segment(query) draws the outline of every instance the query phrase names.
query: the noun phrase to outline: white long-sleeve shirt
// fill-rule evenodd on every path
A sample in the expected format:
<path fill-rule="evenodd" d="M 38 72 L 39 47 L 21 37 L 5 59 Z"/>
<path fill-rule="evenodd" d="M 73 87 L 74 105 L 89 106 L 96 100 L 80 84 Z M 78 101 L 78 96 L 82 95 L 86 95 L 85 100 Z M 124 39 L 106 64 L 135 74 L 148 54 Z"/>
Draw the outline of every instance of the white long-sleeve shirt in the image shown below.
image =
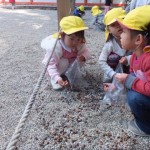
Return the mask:
<path fill-rule="evenodd" d="M 100 55 L 99 60 L 100 67 L 104 73 L 106 75 L 110 78 L 112 78 L 116 72 L 107 64 L 107 61 L 108 57 L 111 53 L 112 52 L 113 52 L 119 55 L 120 56 L 126 56 L 126 57 L 128 61 L 128 65 L 129 63 L 129 62 L 131 55 L 130 56 L 131 52 L 129 51 L 125 51 L 127 50 L 122 49 L 116 41 L 114 37 L 113 37 L 107 42 L 106 42 L 104 46 Z"/>
<path fill-rule="evenodd" d="M 48 66 L 47 70 L 50 77 L 56 82 L 61 78 L 60 75 L 65 72 L 69 65 L 69 60 L 63 56 L 63 50 L 66 50 L 67 52 L 71 52 L 71 49 L 66 46 L 65 45 L 61 39 L 59 39 L 57 43 L 51 59 Z M 54 37 L 51 35 L 42 40 L 41 45 L 42 48 L 46 50 L 46 53 L 44 58 L 42 62 L 44 64 L 46 64 L 48 60 L 49 56 L 50 56 L 53 49 L 54 45 L 56 41 L 56 38 L 52 38 Z M 77 46 L 77 51 L 78 49 L 77 56 L 83 55 L 84 56 L 86 60 L 90 58 L 90 54 L 88 49 L 87 48 L 85 44 L 84 44 Z"/>

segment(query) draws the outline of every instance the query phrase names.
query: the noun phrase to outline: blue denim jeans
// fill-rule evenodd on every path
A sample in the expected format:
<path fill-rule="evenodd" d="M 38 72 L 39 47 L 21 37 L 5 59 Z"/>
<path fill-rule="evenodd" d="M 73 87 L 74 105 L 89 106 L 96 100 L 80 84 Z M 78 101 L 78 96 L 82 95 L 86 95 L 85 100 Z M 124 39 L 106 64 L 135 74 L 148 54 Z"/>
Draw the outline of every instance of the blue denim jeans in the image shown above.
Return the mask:
<path fill-rule="evenodd" d="M 135 120 L 139 128 L 144 132 L 148 134 L 150 134 L 150 97 L 144 95 L 135 91 L 131 90 L 129 90 L 128 93 L 127 97 L 128 101 L 128 103 L 135 118 Z"/>

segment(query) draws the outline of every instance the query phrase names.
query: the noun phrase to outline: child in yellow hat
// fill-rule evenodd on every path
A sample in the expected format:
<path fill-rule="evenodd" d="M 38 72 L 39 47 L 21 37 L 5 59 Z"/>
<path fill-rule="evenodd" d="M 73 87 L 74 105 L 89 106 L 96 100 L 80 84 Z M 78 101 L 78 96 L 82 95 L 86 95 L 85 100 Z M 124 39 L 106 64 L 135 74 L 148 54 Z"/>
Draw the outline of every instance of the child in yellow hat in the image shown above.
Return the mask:
<path fill-rule="evenodd" d="M 120 36 L 122 32 L 122 29 L 116 19 L 119 18 L 124 18 L 126 14 L 124 10 L 120 7 L 121 8 L 114 8 L 107 12 L 107 13 L 104 18 L 104 22 L 106 26 L 106 32 L 105 30 L 106 39 L 106 43 L 105 43 L 99 58 L 99 61 L 100 67 L 104 74 L 104 77 L 103 82 L 105 83 L 109 83 L 113 80 L 112 79 L 116 73 L 115 70 L 119 62 L 123 64 L 123 69 L 128 72 L 129 70 L 129 66 L 128 68 L 130 56 L 131 52 L 127 51 L 124 50 L 121 46 L 120 40 Z M 104 84 L 104 89 L 106 85 L 107 87 L 107 84 Z"/>
<path fill-rule="evenodd" d="M 89 51 L 86 47 L 85 43 L 84 30 L 88 29 L 88 27 L 86 27 L 83 21 L 80 17 L 74 16 L 67 16 L 69 17 L 64 17 L 60 22 L 60 27 L 61 29 L 60 36 L 57 43 L 56 42 L 56 47 L 53 54 L 48 66 L 47 70 L 48 74 L 50 77 L 50 81 L 52 86 L 54 90 L 59 90 L 68 85 L 68 81 L 66 80 L 64 81 L 61 76 L 63 74 L 64 74 L 67 69 L 72 62 L 77 58 L 78 61 L 81 62 L 85 62 L 90 56 Z M 43 63 L 46 64 L 57 39 L 56 39 L 55 35 L 50 35 L 52 36 L 49 36 L 42 41 L 41 46 L 44 49 L 46 49 L 46 54 L 44 58 Z"/>
<path fill-rule="evenodd" d="M 100 30 L 105 31 L 105 26 L 103 22 L 104 16 L 104 15 L 100 9 L 99 10 L 99 6 L 96 5 L 91 8 L 91 12 L 94 18 L 93 19 L 90 25 L 90 28 L 94 28 L 92 27 L 93 25 L 96 26 L 97 29 L 102 29 Z"/>
<path fill-rule="evenodd" d="M 73 15 L 76 16 L 81 17 L 82 18 L 85 14 L 85 10 L 83 5 L 80 6 L 75 8 L 73 12 Z"/>
<path fill-rule="evenodd" d="M 120 74 L 116 74 L 115 77 L 118 81 L 122 82 L 128 90 L 127 99 L 132 112 L 135 118 L 135 119 L 129 122 L 128 125 L 128 129 L 133 133 L 137 135 L 144 136 L 150 136 L 150 5 L 146 5 L 148 6 L 142 6 L 135 9 L 128 13 L 123 22 L 119 21 L 123 29 L 123 33 L 121 35 L 121 44 L 124 49 L 130 49 L 134 52 L 131 58 L 130 63 L 130 74 L 126 74 L 124 73 Z"/>

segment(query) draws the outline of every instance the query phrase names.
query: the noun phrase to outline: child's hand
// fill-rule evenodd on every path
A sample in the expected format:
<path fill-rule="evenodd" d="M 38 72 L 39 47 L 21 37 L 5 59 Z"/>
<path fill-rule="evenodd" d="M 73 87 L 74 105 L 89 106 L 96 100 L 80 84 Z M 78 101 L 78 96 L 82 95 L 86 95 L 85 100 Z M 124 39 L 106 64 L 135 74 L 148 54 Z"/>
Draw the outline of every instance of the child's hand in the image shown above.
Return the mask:
<path fill-rule="evenodd" d="M 104 91 L 107 92 L 108 90 L 113 91 L 117 88 L 113 85 L 115 84 L 109 83 L 103 83 Z"/>
<path fill-rule="evenodd" d="M 60 78 L 57 82 L 58 84 L 64 87 L 68 85 L 68 81 L 67 80 L 65 81 L 61 79 Z"/>
<path fill-rule="evenodd" d="M 85 57 L 82 55 L 78 56 L 77 58 L 79 62 L 80 63 L 85 62 Z"/>
<path fill-rule="evenodd" d="M 126 57 L 122 57 L 119 61 L 119 63 L 126 65 L 127 63 L 127 58 Z"/>
<path fill-rule="evenodd" d="M 109 88 L 111 85 L 111 83 L 103 83 L 103 87 L 105 92 L 107 92 Z"/>
<path fill-rule="evenodd" d="M 122 83 L 124 83 L 124 82 L 126 79 L 128 75 L 129 74 L 121 73 L 116 73 L 114 77 L 117 78 L 115 79 Z"/>

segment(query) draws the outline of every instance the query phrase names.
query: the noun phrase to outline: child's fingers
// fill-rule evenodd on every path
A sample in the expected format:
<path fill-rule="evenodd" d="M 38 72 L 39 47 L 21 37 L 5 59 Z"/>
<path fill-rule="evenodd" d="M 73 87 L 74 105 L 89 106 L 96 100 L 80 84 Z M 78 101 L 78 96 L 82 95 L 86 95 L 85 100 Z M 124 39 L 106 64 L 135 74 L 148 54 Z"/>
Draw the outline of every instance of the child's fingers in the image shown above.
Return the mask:
<path fill-rule="evenodd" d="M 119 63 L 124 64 L 128 63 L 127 62 L 127 58 L 126 57 L 122 57 L 119 61 Z"/>
<path fill-rule="evenodd" d="M 104 91 L 107 92 L 109 88 L 108 86 L 104 86 Z"/>
<path fill-rule="evenodd" d="M 66 81 L 68 80 L 64 81 L 64 86 L 67 86 L 68 85 L 68 81 Z"/>
<path fill-rule="evenodd" d="M 108 87 L 112 84 L 110 83 L 103 83 L 103 86 Z"/>

